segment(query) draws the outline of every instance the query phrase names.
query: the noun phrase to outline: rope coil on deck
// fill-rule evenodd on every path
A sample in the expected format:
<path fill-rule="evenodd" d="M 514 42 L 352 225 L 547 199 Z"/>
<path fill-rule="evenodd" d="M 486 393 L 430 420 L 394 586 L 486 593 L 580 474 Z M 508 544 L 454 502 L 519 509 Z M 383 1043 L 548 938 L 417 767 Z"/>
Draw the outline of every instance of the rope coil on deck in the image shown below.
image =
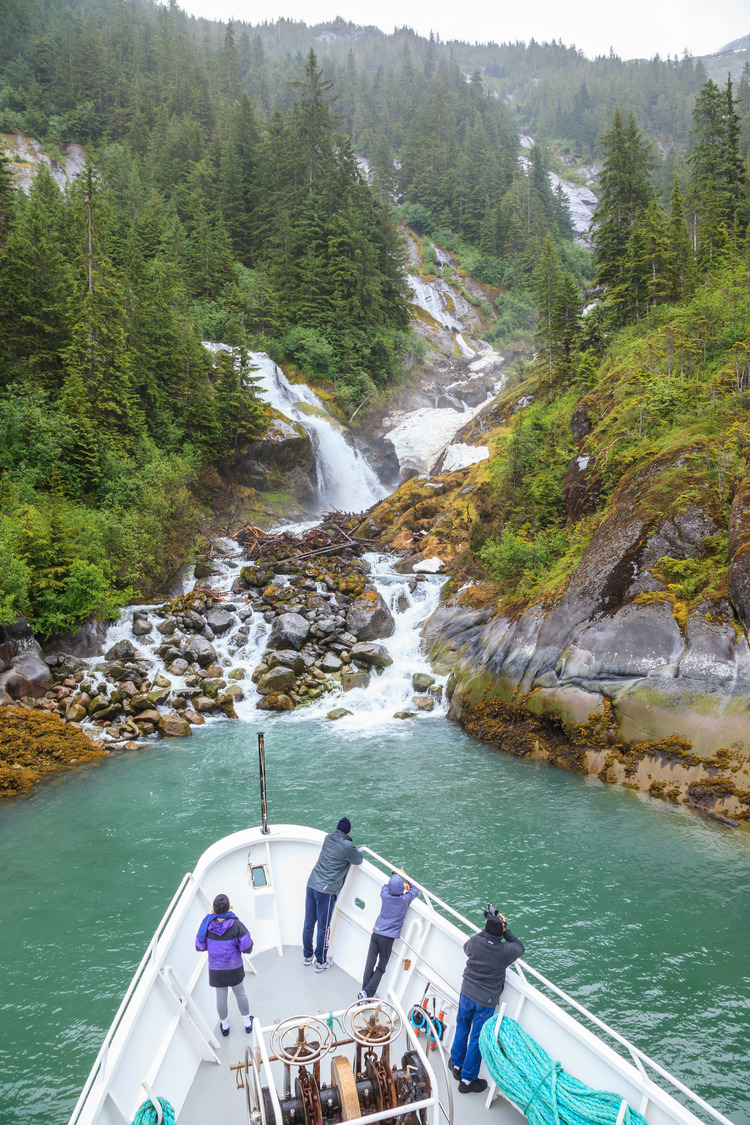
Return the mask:
<path fill-rule="evenodd" d="M 157 1109 L 151 1100 L 147 1100 L 141 1104 L 133 1120 L 132 1125 L 157 1125 L 158 1119 Z M 171 1104 L 165 1098 L 159 1097 L 158 1101 L 162 1111 L 163 1117 L 162 1119 L 163 1125 L 174 1125 L 175 1119 L 175 1113 Z"/>
<path fill-rule="evenodd" d="M 647 1125 L 645 1118 L 628 1105 L 620 1117 L 623 1099 L 615 1093 L 595 1090 L 569 1075 L 558 1062 L 554 1062 L 539 1044 L 525 1032 L 514 1019 L 502 1015 L 493 1017 L 484 1024 L 479 1039 L 480 1052 L 489 1073 L 498 1088 L 528 1119 L 530 1125 L 615 1125 L 618 1121 L 626 1125 Z"/>

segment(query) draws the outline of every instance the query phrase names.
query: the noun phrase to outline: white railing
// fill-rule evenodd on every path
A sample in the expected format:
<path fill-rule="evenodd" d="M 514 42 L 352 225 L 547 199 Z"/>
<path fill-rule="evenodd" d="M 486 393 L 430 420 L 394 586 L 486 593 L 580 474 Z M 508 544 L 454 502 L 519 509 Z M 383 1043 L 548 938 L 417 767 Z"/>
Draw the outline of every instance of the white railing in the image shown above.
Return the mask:
<path fill-rule="evenodd" d="M 717 1122 L 721 1125 L 735 1125 L 731 1121 L 619 1033 L 523 960 L 519 959 L 513 965 L 510 971 L 516 971 L 525 983 L 527 973 L 544 989 L 550 992 L 612 1039 L 629 1054 L 630 1059 L 646 1082 L 654 1081 L 646 1074 L 645 1067 L 649 1068 Z M 407 873 L 406 880 L 418 884 L 429 907 L 436 913 L 436 906 L 456 920 L 472 934 L 480 930 L 476 925 L 438 897 L 427 890 Z M 359 849 L 389 872 L 393 870 L 392 864 L 366 845 Z"/>
<path fill-rule="evenodd" d="M 102 1045 L 70 1119 L 69 1125 L 76 1125 L 94 1083 L 106 1066 L 110 1045 L 123 1020 L 135 992 L 149 966 L 163 932 L 174 913 L 185 891 L 194 881 L 194 876 L 189 871 L 183 878 L 156 930 L 130 983 Z M 153 965 L 154 973 L 158 972 L 158 966 Z"/>

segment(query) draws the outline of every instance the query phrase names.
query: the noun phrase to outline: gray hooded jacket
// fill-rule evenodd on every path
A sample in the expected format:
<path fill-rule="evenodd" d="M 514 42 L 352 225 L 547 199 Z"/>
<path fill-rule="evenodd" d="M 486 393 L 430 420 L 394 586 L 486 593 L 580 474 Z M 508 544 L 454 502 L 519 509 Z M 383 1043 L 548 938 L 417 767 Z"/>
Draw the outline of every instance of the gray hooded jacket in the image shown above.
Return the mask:
<path fill-rule="evenodd" d="M 341 889 L 350 865 L 360 865 L 363 861 L 363 855 L 344 832 L 337 828 L 334 832 L 330 833 L 325 837 L 318 860 L 312 870 L 307 885 L 310 889 L 324 893 L 337 895 Z"/>
<path fill-rule="evenodd" d="M 467 961 L 462 980 L 461 991 L 467 998 L 482 1006 L 494 1008 L 504 987 L 506 968 L 524 954 L 524 944 L 506 928 L 503 937 L 491 935 L 485 930 L 475 933 L 464 945 L 464 951 L 467 955 Z"/>

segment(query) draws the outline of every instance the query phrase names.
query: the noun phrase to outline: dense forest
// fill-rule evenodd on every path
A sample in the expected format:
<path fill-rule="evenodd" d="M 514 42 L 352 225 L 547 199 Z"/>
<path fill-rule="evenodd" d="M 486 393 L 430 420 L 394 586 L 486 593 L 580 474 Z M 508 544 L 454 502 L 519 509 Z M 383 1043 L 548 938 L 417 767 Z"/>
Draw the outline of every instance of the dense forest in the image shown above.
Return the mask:
<path fill-rule="evenodd" d="M 723 89 L 708 79 L 694 103 L 684 191 L 676 169 L 667 205 L 660 204 L 652 146 L 634 121 L 617 110 L 601 139 L 602 163 L 594 240 L 594 277 L 601 299 L 583 318 L 572 284 L 549 238 L 536 275 L 538 355 L 509 388 L 501 412 L 522 398 L 534 404 L 502 425 L 472 526 L 468 569 L 492 576 L 508 604 L 558 597 L 619 492 L 630 487 L 646 519 L 655 524 L 693 510 L 715 531 L 685 555 L 681 544 L 658 561 L 659 594 L 641 595 L 669 600 L 683 624 L 690 606 L 729 598 L 730 506 L 745 476 L 750 438 L 750 178 L 739 147 L 740 123 L 730 81 Z"/>
<path fill-rule="evenodd" d="M 255 392 L 247 351 L 261 348 L 312 380 L 324 380 L 347 413 L 406 375 L 419 347 L 411 333 L 399 219 L 452 251 L 497 294 L 492 340 L 500 344 L 529 329 L 538 309 L 537 344 L 551 399 L 573 385 L 589 385 L 618 330 L 661 316 L 671 302 L 687 302 L 743 251 L 747 193 L 744 162 L 750 141 L 750 71 L 724 89 L 707 82 L 702 64 L 690 58 L 625 64 L 614 55 L 592 61 L 562 44 L 468 45 L 418 37 L 406 28 L 392 36 L 342 23 L 313 29 L 286 20 L 255 26 L 211 23 L 145 0 L 11 0 L 0 9 L 0 131 L 27 133 L 55 157 L 70 140 L 87 147 L 85 174 L 63 194 L 43 167 L 27 195 L 14 186 L 11 164 L 0 159 L 0 620 L 24 613 L 41 634 L 60 632 L 91 613 L 107 615 L 126 599 L 160 590 L 186 551 L 208 502 L 208 482 L 268 420 Z M 586 159 L 603 161 L 593 280 L 603 301 L 582 319 L 583 290 L 591 281 L 590 253 L 575 243 L 565 196 L 551 189 L 548 170 Z M 236 345 L 238 362 L 212 358 L 200 344 L 206 338 Z M 518 131 L 533 131 L 537 144 L 519 161 Z M 552 535 L 560 512 L 535 528 Z"/>

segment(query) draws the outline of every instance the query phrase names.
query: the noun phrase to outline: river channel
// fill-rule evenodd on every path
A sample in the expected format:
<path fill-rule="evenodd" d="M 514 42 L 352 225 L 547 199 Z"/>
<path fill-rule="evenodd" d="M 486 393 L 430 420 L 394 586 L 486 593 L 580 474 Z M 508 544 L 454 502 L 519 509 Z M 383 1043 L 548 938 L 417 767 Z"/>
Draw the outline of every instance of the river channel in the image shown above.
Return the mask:
<path fill-rule="evenodd" d="M 522 761 L 470 739 L 437 708 L 402 722 L 392 716 L 412 698 L 411 674 L 429 669 L 418 647 L 421 623 L 438 602 L 440 578 L 399 576 L 388 559 L 372 556 L 371 572 L 394 613 L 396 631 L 385 642 L 394 663 L 366 689 L 349 692 L 343 703 L 352 713 L 334 723 L 325 716 L 343 700 L 324 697 L 311 707 L 279 716 L 258 712 L 250 679 L 238 721 L 209 721 L 189 738 L 159 741 L 47 780 L 28 796 L 0 805 L 0 1125 L 64 1125 L 127 985 L 182 876 L 215 839 L 259 821 L 256 732 L 265 730 L 270 822 L 299 822 L 330 830 L 342 815 L 350 816 L 355 841 L 383 854 L 480 925 L 487 901 L 499 906 L 526 945 L 526 960 L 740 1125 L 749 1125 L 750 959 L 750 838 L 747 831 L 538 763 Z M 300 409 L 304 425 L 315 428 L 321 502 L 344 483 L 350 491 L 333 499 L 343 508 L 364 507 L 378 497 L 379 484 L 361 457 L 322 416 L 322 403 L 312 420 Z M 270 625 L 258 614 L 243 632 L 228 634 L 221 653 L 249 672 L 256 664 Z M 257 357 L 270 394 L 292 418 L 302 391 L 290 387 L 266 357 Z M 132 637 L 132 610 L 110 631 L 109 641 L 128 636 L 145 659 L 155 657 Z M 238 563 L 229 559 L 222 580 L 228 591 Z"/>

